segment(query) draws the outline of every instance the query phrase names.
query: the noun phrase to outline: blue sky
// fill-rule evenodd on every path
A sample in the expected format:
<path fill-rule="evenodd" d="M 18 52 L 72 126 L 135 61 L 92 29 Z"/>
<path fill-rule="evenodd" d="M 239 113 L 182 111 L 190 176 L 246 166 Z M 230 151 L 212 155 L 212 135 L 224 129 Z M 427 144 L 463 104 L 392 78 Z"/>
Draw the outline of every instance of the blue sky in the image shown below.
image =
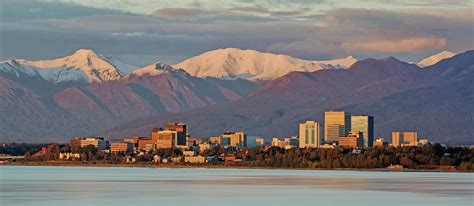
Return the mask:
<path fill-rule="evenodd" d="M 425 56 L 444 50 L 459 52 L 474 48 L 474 31 L 473 4 L 471 0 L 363 0 L 359 1 L 351 0 L 342 1 L 328 0 L 229 0 L 213 1 L 183 0 L 171 1 L 149 0 L 50 0 L 43 1 L 22 0 L 8 0 L 0 2 L 0 47 L 0 59 L 22 58 L 31 59 L 51 58 L 66 55 L 79 48 L 90 48 L 102 54 L 123 59 L 137 65 L 145 65 L 158 60 L 168 63 L 173 63 L 208 50 L 227 47 L 233 47 L 285 54 L 306 59 L 323 59 L 344 57 L 350 55 L 358 58 L 395 56 L 406 61 L 416 61 Z"/>

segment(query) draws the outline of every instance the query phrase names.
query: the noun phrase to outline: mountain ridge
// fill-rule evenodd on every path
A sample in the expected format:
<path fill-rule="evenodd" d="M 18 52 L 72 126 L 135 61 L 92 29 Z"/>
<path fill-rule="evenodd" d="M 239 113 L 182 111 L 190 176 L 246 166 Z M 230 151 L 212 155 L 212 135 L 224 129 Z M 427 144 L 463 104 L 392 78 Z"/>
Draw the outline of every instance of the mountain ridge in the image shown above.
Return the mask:
<path fill-rule="evenodd" d="M 474 51 L 468 51 L 439 62 L 428 69 L 421 68 L 416 65 L 403 62 L 393 58 L 387 58 L 380 60 L 369 59 L 360 61 L 346 70 L 321 70 L 310 73 L 298 72 L 293 72 L 269 82 L 254 92 L 235 101 L 224 104 L 219 104 L 187 111 L 180 114 L 180 120 L 185 121 L 193 131 L 192 135 L 203 136 L 210 136 L 216 133 L 228 131 L 243 130 L 252 135 L 268 137 L 277 136 L 289 136 L 297 133 L 297 123 L 310 119 L 323 123 L 323 115 L 325 110 L 345 110 L 357 114 L 366 114 L 376 116 L 376 135 L 390 139 L 390 131 L 406 131 L 417 130 L 420 136 L 444 143 L 473 143 L 468 140 L 474 133 L 470 126 L 474 120 L 468 115 L 474 111 L 474 88 L 472 84 L 474 77 Z M 109 135 L 125 134 L 132 135 L 146 135 L 151 127 L 169 121 L 177 120 L 175 116 L 163 114 L 138 119 L 107 130 L 104 134 Z M 445 75 L 447 71 L 451 71 L 450 75 Z M 204 121 L 210 118 L 214 121 Z"/>
<path fill-rule="evenodd" d="M 427 67 L 435 64 L 442 60 L 447 58 L 451 58 L 452 56 L 456 55 L 456 53 L 449 51 L 445 50 L 443 51 L 438 53 L 431 56 L 425 58 L 421 60 L 417 63 L 418 66 L 423 67 Z"/>

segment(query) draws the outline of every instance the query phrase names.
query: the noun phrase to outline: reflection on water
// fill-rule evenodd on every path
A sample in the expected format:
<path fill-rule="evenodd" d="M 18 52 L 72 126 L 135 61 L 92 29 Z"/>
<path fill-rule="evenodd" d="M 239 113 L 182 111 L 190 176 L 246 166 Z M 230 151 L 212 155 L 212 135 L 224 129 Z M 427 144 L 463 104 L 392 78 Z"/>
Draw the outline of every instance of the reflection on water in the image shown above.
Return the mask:
<path fill-rule="evenodd" d="M 317 203 L 323 205 L 456 205 L 472 205 L 474 194 L 474 174 L 464 173 L 410 173 L 388 172 L 334 171 L 268 170 L 216 169 L 172 169 L 128 168 L 60 167 L 0 167 L 0 205 L 99 205 L 167 204 L 181 205 L 296 205 Z"/>

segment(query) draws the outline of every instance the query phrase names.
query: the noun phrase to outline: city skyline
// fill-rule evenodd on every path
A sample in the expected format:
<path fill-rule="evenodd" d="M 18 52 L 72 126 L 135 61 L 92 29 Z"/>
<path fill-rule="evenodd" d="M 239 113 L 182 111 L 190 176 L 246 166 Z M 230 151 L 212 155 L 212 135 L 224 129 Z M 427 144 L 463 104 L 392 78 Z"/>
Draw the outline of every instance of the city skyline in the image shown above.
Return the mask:
<path fill-rule="evenodd" d="M 474 0 L 168 0 L 0 0 L 0 206 L 55 205 L 81 206 L 86 205 L 120 206 L 141 205 L 212 206 L 216 205 L 239 206 L 268 205 L 277 206 L 318 204 L 339 206 L 472 205 L 474 194 L 474 58 Z"/>

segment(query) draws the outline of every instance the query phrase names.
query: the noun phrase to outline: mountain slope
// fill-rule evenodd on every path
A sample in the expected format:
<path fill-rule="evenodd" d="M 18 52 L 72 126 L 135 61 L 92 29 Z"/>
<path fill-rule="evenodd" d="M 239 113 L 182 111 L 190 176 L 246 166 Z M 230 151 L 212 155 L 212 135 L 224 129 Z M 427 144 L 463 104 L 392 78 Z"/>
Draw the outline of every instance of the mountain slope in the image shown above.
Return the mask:
<path fill-rule="evenodd" d="M 425 67 L 433 65 L 442 60 L 447 58 L 451 58 L 453 56 L 457 54 L 449 51 L 443 51 L 441 52 L 436 54 L 428 57 L 418 62 L 417 65 L 419 65 L 421 67 Z"/>
<path fill-rule="evenodd" d="M 471 143 L 474 132 L 471 127 L 474 122 L 472 115 L 474 108 L 474 69 L 474 51 L 469 51 L 444 60 L 426 69 L 421 69 L 415 65 L 402 62 L 394 58 L 388 58 L 380 60 L 368 59 L 356 63 L 346 70 L 322 70 L 310 73 L 298 72 L 293 72 L 269 82 L 253 93 L 234 102 L 206 107 L 185 112 L 179 117 L 188 123 L 192 135 L 203 136 L 210 136 L 220 132 L 236 130 L 244 130 L 250 135 L 260 135 L 265 137 L 293 135 L 297 133 L 297 122 L 313 119 L 323 124 L 323 114 L 325 110 L 334 109 L 343 109 L 356 114 L 366 114 L 375 116 L 375 135 L 390 139 L 390 131 L 399 131 L 418 130 L 420 136 L 446 143 Z M 145 134 L 155 125 L 171 120 L 176 120 L 176 116 L 164 115 L 156 115 L 124 124 L 109 130 L 108 134 Z"/>
<path fill-rule="evenodd" d="M 259 84 L 245 80 L 227 80 L 205 79 L 191 76 L 183 70 L 177 70 L 163 64 L 157 64 L 153 67 L 145 68 L 149 73 L 141 73 L 137 70 L 121 79 L 89 83 L 85 82 L 79 83 L 52 82 L 42 77 L 37 69 L 32 69 L 33 75 L 17 75 L 8 72 L 0 73 L 0 129 L 0 136 L 1 140 L 22 141 L 39 141 L 65 139 L 78 135 L 92 135 L 118 124 L 138 118 L 157 114 L 181 112 L 187 110 L 235 100 L 257 89 Z M 29 67 L 25 66 L 25 70 L 30 72 Z M 9 64 L 5 64 L 5 68 L 10 68 Z"/>
<path fill-rule="evenodd" d="M 253 50 L 244 50 L 236 48 L 227 48 L 210 51 L 183 61 L 173 66 L 176 68 L 182 68 L 193 76 L 202 77 L 231 78 L 235 78 L 239 77 L 256 80 L 269 80 L 274 79 L 295 71 L 313 72 L 318 70 L 339 67 L 344 67 L 349 66 L 356 61 L 353 57 L 327 61 L 310 61 L 299 59 L 284 55 L 260 52 Z"/>

